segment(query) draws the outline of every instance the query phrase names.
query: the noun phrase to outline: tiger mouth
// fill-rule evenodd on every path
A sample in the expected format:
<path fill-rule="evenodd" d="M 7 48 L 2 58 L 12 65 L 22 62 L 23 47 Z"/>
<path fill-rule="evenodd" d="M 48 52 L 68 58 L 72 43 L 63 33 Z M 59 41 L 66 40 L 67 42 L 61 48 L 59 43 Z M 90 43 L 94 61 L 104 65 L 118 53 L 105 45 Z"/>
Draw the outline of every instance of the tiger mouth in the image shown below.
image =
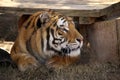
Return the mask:
<path fill-rule="evenodd" d="M 63 54 L 69 54 L 73 51 L 75 51 L 81 48 L 80 47 L 79 45 L 77 48 L 72 48 L 72 49 L 68 47 L 66 48 L 62 48 L 61 51 Z"/>

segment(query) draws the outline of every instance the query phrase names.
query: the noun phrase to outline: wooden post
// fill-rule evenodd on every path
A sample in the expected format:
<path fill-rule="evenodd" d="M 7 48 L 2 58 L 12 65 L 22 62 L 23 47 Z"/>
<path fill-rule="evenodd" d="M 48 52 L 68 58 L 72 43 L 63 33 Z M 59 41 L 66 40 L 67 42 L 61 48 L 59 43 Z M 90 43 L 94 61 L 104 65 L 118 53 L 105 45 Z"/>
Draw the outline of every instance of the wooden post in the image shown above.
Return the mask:
<path fill-rule="evenodd" d="M 118 53 L 117 55 L 118 49 L 118 45 L 117 36 L 116 25 L 117 27 L 116 22 L 116 20 L 110 20 L 108 21 L 104 21 L 95 23 L 95 24 L 90 27 L 89 26 L 87 30 L 88 32 L 88 39 L 94 52 L 96 53 L 98 61 L 103 62 L 116 62 L 114 63 L 118 62 Z"/>

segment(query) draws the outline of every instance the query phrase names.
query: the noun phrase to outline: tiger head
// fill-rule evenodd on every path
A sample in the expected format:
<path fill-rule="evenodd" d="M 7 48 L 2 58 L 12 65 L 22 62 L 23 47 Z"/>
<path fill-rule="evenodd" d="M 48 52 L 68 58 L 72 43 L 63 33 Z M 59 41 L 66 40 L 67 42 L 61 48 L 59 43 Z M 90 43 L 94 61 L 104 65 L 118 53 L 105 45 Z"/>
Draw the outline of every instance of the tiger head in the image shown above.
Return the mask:
<path fill-rule="evenodd" d="M 82 46 L 83 46 L 83 36 L 79 33 L 75 27 L 75 25 L 72 19 L 72 18 L 56 13 L 48 12 L 44 12 L 39 15 L 39 19 L 37 23 L 38 25 L 39 23 L 41 24 L 37 26 L 40 26 L 40 30 L 44 32 L 41 33 L 46 36 L 42 37 L 44 42 L 42 43 L 43 45 L 43 52 L 50 53 L 54 53 L 54 55 L 58 55 L 59 53 L 59 55 L 68 56 L 74 57 L 80 55 Z"/>

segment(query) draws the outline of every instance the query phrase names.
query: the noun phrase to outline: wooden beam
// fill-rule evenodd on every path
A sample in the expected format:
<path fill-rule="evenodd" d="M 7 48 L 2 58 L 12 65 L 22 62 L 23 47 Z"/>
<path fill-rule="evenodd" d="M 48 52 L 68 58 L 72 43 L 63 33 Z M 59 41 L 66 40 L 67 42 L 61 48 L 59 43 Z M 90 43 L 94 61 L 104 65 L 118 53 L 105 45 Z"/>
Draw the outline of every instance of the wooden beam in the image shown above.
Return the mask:
<path fill-rule="evenodd" d="M 71 4 L 70 1 L 65 0 L 63 1 L 65 2 L 61 3 L 56 2 L 56 4 L 51 3 L 47 3 L 45 0 L 46 3 L 44 3 L 40 0 L 38 0 L 42 2 L 40 3 L 35 3 L 33 0 L 33 3 L 31 3 L 28 1 L 24 3 L 21 1 L 22 2 L 16 0 L 16 2 L 14 1 L 6 0 L 8 1 L 2 0 L 0 3 L 0 13 L 12 13 L 17 15 L 22 14 L 31 14 L 35 12 L 47 9 L 51 9 L 61 13 L 68 16 L 75 16 L 79 17 L 79 23 L 82 24 L 91 24 L 95 22 L 96 18 L 98 18 L 104 16 L 108 18 L 110 16 L 120 15 L 120 2 L 117 0 L 115 1 L 119 2 L 114 4 L 113 5 L 114 1 L 110 3 L 109 2 L 105 3 L 101 2 L 97 3 L 90 3 L 95 1 L 94 0 L 89 2 L 87 1 L 79 3 L 77 2 L 81 2 L 79 0 L 75 1 L 72 1 L 75 3 Z"/>
<path fill-rule="evenodd" d="M 101 14 L 105 14 L 105 15 L 108 19 L 111 18 L 119 17 L 120 15 L 120 2 L 113 4 L 112 5 L 101 10 Z"/>
<path fill-rule="evenodd" d="M 18 2 L 12 1 L 6 1 L 4 0 L 0 2 L 0 12 L 9 13 L 32 13 L 38 11 L 42 9 L 52 9 L 67 15 L 70 16 L 78 16 L 93 17 L 99 17 L 105 14 L 101 14 L 101 9 L 103 9 L 111 5 L 112 4 L 92 3 L 87 2 L 85 3 L 86 2 L 82 3 L 77 3 L 82 1 L 75 2 L 74 4 L 71 4 L 69 0 L 68 2 L 70 3 L 59 3 L 54 4 L 50 3 L 39 3 L 31 2 L 33 3 L 27 2 L 24 3 L 19 1 Z M 68 0 L 64 0 L 64 2 L 66 1 Z"/>
<path fill-rule="evenodd" d="M 58 12 L 59 12 L 68 16 L 81 16 L 92 17 L 96 17 L 103 16 L 100 14 L 100 10 L 93 10 L 95 11 L 89 10 L 73 10 L 71 9 L 69 10 L 65 9 L 67 10 L 63 9 L 50 9 Z M 48 9 L 46 8 L 25 8 L 11 7 L 0 7 L 0 13 L 7 13 L 20 14 L 30 14 L 38 11 Z"/>
<path fill-rule="evenodd" d="M 87 35 L 89 43 L 90 41 L 91 47 L 91 48 L 94 52 L 94 57 L 96 54 L 96 59 L 97 57 L 98 61 L 103 62 L 113 62 L 117 63 L 119 62 L 118 59 L 119 59 L 118 54 L 118 45 L 119 45 L 117 37 L 116 30 L 120 27 L 116 28 L 116 26 L 119 26 L 115 23 L 117 23 L 115 18 L 114 20 L 110 20 L 106 21 L 97 22 L 94 24 L 87 28 Z"/>

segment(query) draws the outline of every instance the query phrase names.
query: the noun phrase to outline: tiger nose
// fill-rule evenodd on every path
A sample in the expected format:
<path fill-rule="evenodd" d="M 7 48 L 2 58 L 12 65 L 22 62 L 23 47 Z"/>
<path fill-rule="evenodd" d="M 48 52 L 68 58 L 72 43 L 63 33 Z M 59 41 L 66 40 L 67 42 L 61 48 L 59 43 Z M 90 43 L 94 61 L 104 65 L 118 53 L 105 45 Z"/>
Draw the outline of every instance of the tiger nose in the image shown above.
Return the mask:
<path fill-rule="evenodd" d="M 78 38 L 76 39 L 78 42 L 82 42 L 83 40 L 83 38 Z"/>

